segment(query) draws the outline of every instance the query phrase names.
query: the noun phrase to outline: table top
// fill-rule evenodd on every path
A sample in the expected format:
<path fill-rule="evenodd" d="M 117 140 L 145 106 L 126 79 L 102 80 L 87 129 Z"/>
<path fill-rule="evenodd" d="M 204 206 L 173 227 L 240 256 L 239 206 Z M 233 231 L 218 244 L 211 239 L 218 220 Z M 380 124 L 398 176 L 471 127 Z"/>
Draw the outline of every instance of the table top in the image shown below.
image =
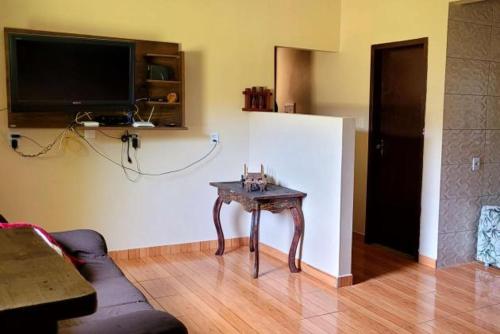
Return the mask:
<path fill-rule="evenodd" d="M 97 304 L 97 299 L 95 290 L 80 274 L 72 264 L 67 262 L 43 241 L 39 235 L 31 228 L 22 228 L 20 229 L 0 229 L 0 320 L 12 317 L 43 317 L 59 320 L 90 314 L 95 311 Z"/>
<path fill-rule="evenodd" d="M 240 181 L 232 181 L 230 182 L 210 182 L 210 185 L 215 187 L 219 189 L 228 191 L 232 193 L 240 195 L 252 200 L 258 201 L 263 200 L 283 199 L 290 198 L 303 198 L 307 196 L 307 194 L 302 192 L 291 189 L 277 185 L 273 184 L 267 184 L 267 190 L 262 192 L 258 191 L 247 192 L 242 186 Z"/>

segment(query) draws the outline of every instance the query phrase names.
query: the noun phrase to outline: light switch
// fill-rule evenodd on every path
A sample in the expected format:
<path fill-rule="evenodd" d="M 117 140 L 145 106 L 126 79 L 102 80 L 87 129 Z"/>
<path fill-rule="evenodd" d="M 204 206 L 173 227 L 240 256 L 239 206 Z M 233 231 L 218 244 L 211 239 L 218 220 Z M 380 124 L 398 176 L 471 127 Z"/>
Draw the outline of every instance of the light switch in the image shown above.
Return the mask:
<path fill-rule="evenodd" d="M 472 162 L 472 171 L 476 171 L 479 170 L 480 166 L 480 158 L 478 157 L 473 157 Z"/>

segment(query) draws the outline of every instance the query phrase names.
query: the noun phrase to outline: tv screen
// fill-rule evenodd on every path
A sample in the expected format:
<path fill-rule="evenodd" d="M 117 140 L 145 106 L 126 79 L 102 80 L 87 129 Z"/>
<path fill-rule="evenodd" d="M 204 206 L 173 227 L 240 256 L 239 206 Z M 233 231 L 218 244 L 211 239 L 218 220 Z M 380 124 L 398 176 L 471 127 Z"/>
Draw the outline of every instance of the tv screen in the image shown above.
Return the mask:
<path fill-rule="evenodd" d="M 9 38 L 10 95 L 12 112 L 51 111 L 73 111 L 81 109 L 103 108 L 120 110 L 134 105 L 134 43 L 128 42 L 82 38 L 16 34 L 11 34 Z"/>

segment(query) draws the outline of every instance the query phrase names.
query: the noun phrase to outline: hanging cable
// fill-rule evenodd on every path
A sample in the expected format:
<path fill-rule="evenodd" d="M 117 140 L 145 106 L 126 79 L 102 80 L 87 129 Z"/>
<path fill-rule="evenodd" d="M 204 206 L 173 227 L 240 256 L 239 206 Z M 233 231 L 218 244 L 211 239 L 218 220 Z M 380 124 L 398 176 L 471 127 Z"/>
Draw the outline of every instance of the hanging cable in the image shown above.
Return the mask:
<path fill-rule="evenodd" d="M 72 129 L 73 129 L 74 123 L 72 123 L 55 137 L 53 141 L 49 144 L 45 146 L 43 146 L 33 139 L 29 137 L 24 135 L 20 135 L 21 138 L 25 138 L 33 142 L 38 145 L 41 149 L 41 150 L 35 153 L 26 153 L 22 152 L 15 148 L 15 152 L 22 157 L 27 158 L 34 158 L 39 157 L 45 155 L 51 151 L 55 145 L 59 142 L 59 149 L 60 151 L 62 145 L 61 144 L 65 137 L 68 132 Z"/>
<path fill-rule="evenodd" d="M 118 137 L 110 135 L 101 130 L 97 129 L 96 130 L 96 131 L 105 136 L 109 138 L 114 139 L 121 140 L 121 137 Z"/>
<path fill-rule="evenodd" d="M 38 146 L 40 148 L 44 148 L 44 146 L 34 139 L 25 135 L 20 135 L 20 138 L 22 138 L 26 139 L 31 142 Z"/>
<path fill-rule="evenodd" d="M 171 170 L 162 172 L 155 173 L 145 172 L 125 166 L 123 164 L 116 161 L 109 157 L 105 154 L 100 151 L 95 147 L 75 128 L 73 128 L 72 131 L 85 142 L 86 142 L 93 151 L 99 155 L 113 164 L 128 171 L 134 172 L 139 174 L 143 176 L 153 176 L 153 177 L 166 175 L 181 172 L 199 163 L 204 160 L 213 153 L 216 148 L 219 143 L 215 142 L 211 149 L 204 155 L 200 158 L 189 164 L 181 168 Z"/>
<path fill-rule="evenodd" d="M 141 177 L 140 173 L 138 171 L 135 176 L 136 177 L 131 176 L 124 163 L 124 158 L 125 144 L 126 143 L 122 142 L 121 157 L 121 161 L 120 159 L 122 169 L 125 176 L 128 180 L 132 182 L 137 183 Z M 139 166 L 136 153 L 137 153 L 137 149 L 135 149 L 135 159 L 137 170 L 139 171 L 138 165 Z"/>
<path fill-rule="evenodd" d="M 122 150 L 120 162 L 114 160 L 95 147 L 84 135 L 80 133 L 76 127 L 77 122 L 73 122 L 56 136 L 51 143 L 45 146 L 42 145 L 37 141 L 30 137 L 23 135 L 20 136 L 32 142 L 42 149 L 36 153 L 28 154 L 20 151 L 16 149 L 15 152 L 22 157 L 27 158 L 34 158 L 42 156 L 48 153 L 59 143 L 58 150 L 59 152 L 62 147 L 62 143 L 67 134 L 71 132 L 77 135 L 82 140 L 97 154 L 111 163 L 121 168 L 124 172 L 129 180 L 133 182 L 137 182 L 141 176 L 148 176 L 155 177 L 182 172 L 198 164 L 210 156 L 215 150 L 218 145 L 216 141 L 209 151 L 200 158 L 180 168 L 155 173 L 142 171 L 140 163 L 137 154 L 138 150 L 134 147 L 133 160 L 130 155 L 130 136 L 127 136 L 127 141 L 122 143 Z M 127 160 L 132 164 L 135 160 L 135 168 L 130 167 L 125 165 L 124 161 L 125 150 L 127 149 Z M 130 176 L 129 172 L 137 174 L 137 177 Z M 121 139 L 121 138 L 108 136 L 115 139 Z M 126 149 L 125 145 L 128 142 L 127 148 Z"/>

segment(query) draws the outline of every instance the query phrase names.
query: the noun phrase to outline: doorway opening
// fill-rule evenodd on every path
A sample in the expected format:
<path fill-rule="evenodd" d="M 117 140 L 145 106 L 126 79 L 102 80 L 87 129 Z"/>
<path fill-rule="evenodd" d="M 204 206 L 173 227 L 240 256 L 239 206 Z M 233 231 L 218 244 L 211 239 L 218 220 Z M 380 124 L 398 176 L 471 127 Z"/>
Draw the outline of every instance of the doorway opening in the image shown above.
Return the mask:
<path fill-rule="evenodd" d="M 367 200 L 365 244 L 377 244 L 402 253 L 413 259 L 418 259 L 420 226 L 421 200 L 426 95 L 427 87 L 427 38 L 383 44 L 372 45 L 370 103 L 370 120 L 369 135 Z"/>

